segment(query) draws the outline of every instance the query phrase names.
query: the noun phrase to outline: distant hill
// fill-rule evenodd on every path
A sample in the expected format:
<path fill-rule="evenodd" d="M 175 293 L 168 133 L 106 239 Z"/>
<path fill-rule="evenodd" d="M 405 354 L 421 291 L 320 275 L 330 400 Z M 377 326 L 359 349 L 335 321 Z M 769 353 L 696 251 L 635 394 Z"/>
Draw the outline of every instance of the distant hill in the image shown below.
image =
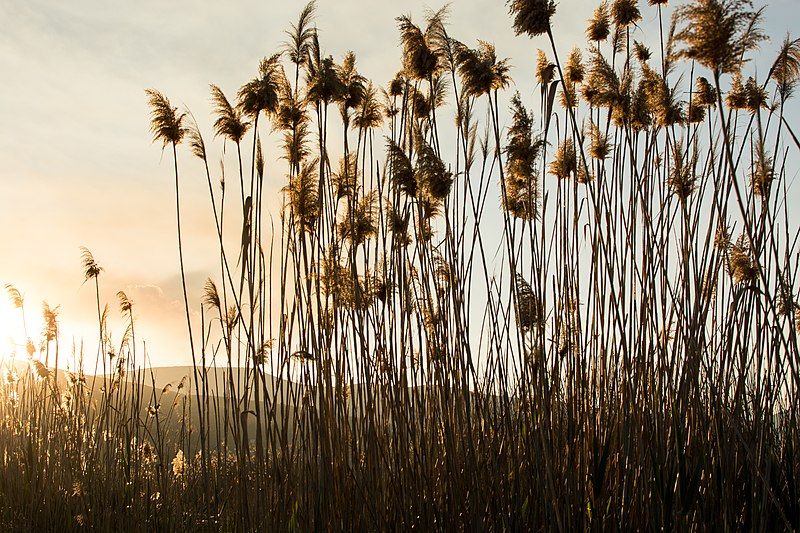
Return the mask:
<path fill-rule="evenodd" d="M 228 369 L 223 367 L 210 367 L 205 369 L 205 384 L 208 396 L 222 396 L 231 388 L 231 382 L 239 397 L 247 384 L 252 390 L 253 374 L 252 369 L 239 368 L 235 367 L 231 369 L 230 378 Z M 174 390 L 183 381 L 185 390 L 194 394 L 197 379 L 202 387 L 204 377 L 200 372 L 196 375 L 192 366 L 174 366 L 172 367 L 157 367 L 152 369 L 152 380 L 151 376 L 151 369 L 145 370 L 146 384 L 151 384 L 154 379 L 156 389 L 161 389 L 170 384 Z M 281 379 L 267 373 L 263 375 L 265 383 L 260 383 L 259 395 L 263 400 L 263 394 L 265 390 L 270 399 L 278 396 L 280 403 L 291 403 L 292 394 L 302 389 L 302 385 L 296 382 Z M 251 401 L 254 400 L 255 392 L 251 390 Z"/>
<path fill-rule="evenodd" d="M 199 445 L 199 435 L 200 423 L 194 369 L 188 366 L 148 368 L 126 376 L 121 389 L 115 389 L 114 398 L 140 398 L 139 416 L 144 420 L 148 419 L 150 407 L 158 404 L 162 424 L 176 432 L 181 426 L 181 415 L 185 409 L 191 421 L 193 446 Z M 263 387 L 259 391 L 262 410 L 271 409 L 275 414 L 274 418 L 281 427 L 280 420 L 288 420 L 287 432 L 293 429 L 294 411 L 293 405 L 299 404 L 303 389 L 301 384 L 265 375 L 266 386 L 269 402 L 264 402 Z M 207 382 L 207 392 L 204 398 L 202 392 L 199 401 L 208 401 L 212 421 L 216 413 L 231 409 L 229 397 L 224 396 L 230 385 L 228 368 L 211 367 L 205 370 Z M 85 375 L 84 390 L 96 401 L 101 399 L 103 387 L 110 383 L 109 375 Z M 16 370 L 18 378 L 25 379 L 34 371 L 28 359 L 16 359 L 0 362 L 0 369 Z M 252 370 L 248 373 L 242 368 L 234 368 L 230 374 L 234 387 L 242 391 L 246 380 L 253 381 Z M 57 376 L 56 389 L 60 394 L 69 387 L 68 372 L 63 369 L 56 370 L 49 368 L 50 376 Z M 254 412 L 255 392 L 251 389 L 247 402 L 242 401 L 240 392 L 238 412 Z M 225 428 L 213 426 L 208 428 L 209 440 L 213 449 L 214 443 L 221 441 Z M 252 414 L 248 414 L 247 432 L 251 441 L 256 435 L 256 422 Z M 227 433 L 231 440 L 232 434 L 229 426 Z M 220 415 L 219 421 L 225 419 Z"/>

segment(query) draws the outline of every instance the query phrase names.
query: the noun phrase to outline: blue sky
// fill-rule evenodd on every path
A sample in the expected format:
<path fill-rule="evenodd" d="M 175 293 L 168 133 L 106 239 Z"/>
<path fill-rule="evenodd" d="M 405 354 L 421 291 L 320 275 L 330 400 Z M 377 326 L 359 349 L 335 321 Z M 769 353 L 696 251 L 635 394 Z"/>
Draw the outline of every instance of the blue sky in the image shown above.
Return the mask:
<path fill-rule="evenodd" d="M 94 342 L 92 288 L 82 285 L 79 246 L 89 246 L 104 269 L 101 297 L 116 309 L 114 293 L 124 289 L 138 305 L 139 329 L 157 363 L 187 363 L 184 328 L 181 318 L 170 159 L 151 141 L 144 88 L 156 87 L 176 103 L 190 107 L 210 140 L 212 123 L 207 85 L 214 82 L 230 95 L 255 73 L 259 59 L 278 50 L 304 2 L 265 0 L 240 2 L 0 1 L 0 73 L 0 244 L 0 283 L 14 283 L 26 294 L 30 315 L 39 315 L 42 299 L 62 307 L 64 341 L 83 336 L 90 347 Z M 324 49 L 338 59 L 349 49 L 357 53 L 360 72 L 383 86 L 401 65 L 395 17 L 405 13 L 420 22 L 427 6 L 438 9 L 442 4 L 417 1 L 319 0 L 317 21 Z M 463 0 L 452 2 L 450 33 L 470 45 L 480 38 L 495 43 L 499 56 L 511 58 L 516 87 L 531 106 L 536 48 L 549 48 L 546 40 L 514 36 L 504 3 L 498 0 Z M 186 255 L 190 284 L 198 290 L 207 276 L 216 272 L 214 236 L 203 175 L 183 151 Z M 562 58 L 574 44 L 583 44 L 583 28 L 597 2 L 561 0 L 553 23 Z M 765 26 L 771 38 L 753 65 L 765 73 L 784 34 L 799 22 L 796 0 L 775 0 L 766 7 Z M 634 37 L 649 43 L 657 34 L 656 11 L 641 1 L 644 19 Z M 272 210 L 277 217 L 277 192 L 283 184 L 283 162 L 268 166 L 269 179 L 275 188 Z M 223 146 L 214 142 L 215 160 Z M 0 339 L 0 352 L 8 349 L 5 339 Z"/>

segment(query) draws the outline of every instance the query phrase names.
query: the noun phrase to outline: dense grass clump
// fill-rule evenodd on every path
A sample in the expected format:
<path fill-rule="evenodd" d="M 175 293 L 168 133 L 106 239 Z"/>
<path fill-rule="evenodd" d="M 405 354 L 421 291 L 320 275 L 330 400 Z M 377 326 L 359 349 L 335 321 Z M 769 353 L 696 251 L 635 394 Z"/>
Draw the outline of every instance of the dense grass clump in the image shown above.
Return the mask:
<path fill-rule="evenodd" d="M 181 273 L 184 269 L 180 191 L 182 144 L 202 162 L 218 239 L 219 271 L 205 284 L 202 302 L 191 302 L 182 276 L 191 366 L 184 379 L 160 380 L 135 332 L 134 303 L 120 292 L 120 310 L 130 324 L 120 343 L 112 345 L 98 293 L 102 270 L 87 249 L 83 256 L 85 279 L 95 284 L 98 319 L 97 377 L 58 369 L 57 309 L 45 308 L 46 330 L 40 346 L 29 343 L 27 368 L 11 361 L 0 389 L 0 525 L 22 529 L 374 530 L 687 529 L 800 530 L 798 392 L 800 306 L 796 299 L 799 233 L 789 210 L 791 167 L 800 147 L 785 114 L 800 75 L 800 41 L 787 38 L 767 74 L 757 79 L 746 61 L 761 39 L 759 11 L 746 0 L 693 0 L 677 8 L 653 51 L 638 40 L 636 21 L 667 11 L 666 1 L 602 3 L 588 22 L 586 49 L 573 49 L 563 62 L 552 34 L 553 1 L 509 1 L 515 33 L 546 41 L 538 56 L 536 96 L 508 95 L 509 65 L 488 42 L 463 43 L 450 36 L 446 10 L 430 13 L 421 24 L 399 17 L 402 68 L 383 90 L 359 73 L 354 53 L 338 61 L 324 53 L 314 25 L 315 3 L 304 8 L 282 52 L 265 58 L 233 100 L 212 84 L 213 132 L 231 146 L 221 175 L 211 169 L 209 147 L 193 117 L 155 90 L 147 90 L 155 141 L 171 149 Z M 279 166 L 285 174 L 279 224 L 265 211 L 265 173 Z M 281 147 L 282 161 L 264 161 L 267 141 Z M 8 295 L 24 315 L 24 298 L 11 286 Z"/>

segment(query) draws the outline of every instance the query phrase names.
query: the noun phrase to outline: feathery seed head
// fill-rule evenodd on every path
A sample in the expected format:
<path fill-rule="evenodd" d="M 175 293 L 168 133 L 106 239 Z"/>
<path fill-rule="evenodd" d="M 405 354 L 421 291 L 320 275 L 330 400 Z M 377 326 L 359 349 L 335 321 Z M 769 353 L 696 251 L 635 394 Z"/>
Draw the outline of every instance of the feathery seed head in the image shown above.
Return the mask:
<path fill-rule="evenodd" d="M 407 155 L 395 141 L 387 138 L 387 162 L 389 166 L 389 175 L 394 186 L 398 188 L 408 196 L 415 197 L 417 193 L 418 186 L 413 167 L 411 162 Z"/>
<path fill-rule="evenodd" d="M 685 47 L 679 55 L 696 61 L 717 74 L 737 72 L 741 65 L 744 54 L 756 48 L 764 37 L 758 27 L 761 11 L 752 11 L 752 0 L 695 0 L 678 8 L 675 13 L 676 21 L 682 23 L 683 27 L 675 35 L 676 40 L 684 43 Z"/>
<path fill-rule="evenodd" d="M 773 160 L 768 155 L 763 140 L 758 140 L 756 144 L 754 164 L 750 179 L 754 194 L 765 201 L 769 199 L 769 195 L 774 177 Z"/>
<path fill-rule="evenodd" d="M 574 86 L 575 85 L 567 85 L 566 90 L 562 87 L 559 91 L 559 102 L 563 109 L 577 108 L 578 104 L 578 94 Z"/>
<path fill-rule="evenodd" d="M 715 233 L 714 245 L 718 250 L 725 251 L 729 249 L 731 245 L 731 236 L 730 229 L 728 225 L 724 223 L 720 223 L 717 227 Z"/>
<path fill-rule="evenodd" d="M 237 94 L 238 100 L 237 106 L 242 114 L 249 116 L 255 119 L 262 111 L 270 115 L 277 111 L 279 103 L 279 91 L 283 71 L 280 61 L 280 53 L 272 56 L 262 59 L 259 65 L 259 72 L 257 77 L 252 79 L 239 89 Z"/>
<path fill-rule="evenodd" d="M 553 160 L 550 164 L 549 168 L 549 172 L 560 179 L 568 179 L 577 172 L 577 160 L 575 147 L 572 139 L 568 139 L 561 143 L 555 153 Z"/>
<path fill-rule="evenodd" d="M 590 127 L 589 137 L 590 137 L 589 155 L 594 159 L 603 160 L 607 158 L 610 152 L 611 147 L 608 135 L 604 135 L 597 124 L 592 123 Z"/>
<path fill-rule="evenodd" d="M 37 359 L 31 359 L 30 362 L 31 371 L 35 379 L 39 381 L 46 379 L 50 377 L 50 371 L 42 362 Z"/>
<path fill-rule="evenodd" d="M 676 87 L 669 88 L 666 80 L 662 74 L 656 72 L 645 64 L 642 70 L 642 77 L 641 81 L 646 97 L 648 111 L 653 115 L 657 124 L 664 127 L 679 123 L 684 120 L 683 112 L 681 108 L 681 104 L 676 98 Z"/>
<path fill-rule="evenodd" d="M 610 28 L 611 22 L 608 4 L 606 0 L 605 0 L 597 7 L 596 7 L 592 17 L 589 21 L 587 26 L 586 33 L 587 37 L 590 41 L 598 43 L 607 39 L 610 34 Z"/>
<path fill-rule="evenodd" d="M 58 323 L 57 319 L 59 310 L 59 305 L 52 309 L 47 302 L 43 302 L 43 321 L 44 323 L 42 335 L 46 342 L 48 342 L 56 340 L 58 336 Z"/>
<path fill-rule="evenodd" d="M 389 89 L 389 95 L 393 97 L 400 96 L 402 95 L 405 89 L 406 83 L 402 72 L 396 75 L 394 79 L 390 82 Z"/>
<path fill-rule="evenodd" d="M 556 10 L 556 3 L 552 0 L 507 0 L 507 5 L 509 9 L 509 13 L 514 17 L 513 27 L 517 35 L 526 34 L 531 37 L 543 34 L 550 31 L 550 21 Z"/>
<path fill-rule="evenodd" d="M 581 184 L 587 184 L 594 181 L 595 177 L 593 172 L 587 168 L 587 165 L 579 165 L 576 177 L 576 181 Z"/>
<path fill-rule="evenodd" d="M 186 463 L 184 457 L 183 451 L 179 449 L 176 454 L 172 461 L 172 467 L 173 475 L 177 477 L 181 476 L 185 473 L 186 467 Z"/>
<path fill-rule="evenodd" d="M 219 310 L 221 307 L 221 303 L 216 284 L 214 282 L 211 278 L 208 278 L 205 283 L 203 293 L 202 303 L 212 309 Z"/>
<path fill-rule="evenodd" d="M 339 224 L 339 232 L 342 238 L 350 242 L 353 247 L 366 243 L 368 239 L 377 234 L 377 211 L 376 207 L 377 195 L 377 191 L 370 191 L 357 200 L 348 201 L 347 207 Z"/>
<path fill-rule="evenodd" d="M 347 117 L 347 110 L 356 108 L 360 106 L 364 98 L 366 87 L 366 78 L 359 74 L 356 68 L 356 58 L 354 52 L 350 51 L 346 53 L 341 65 L 336 67 L 339 80 L 341 81 L 342 87 L 342 91 L 339 97 L 340 108 L 343 117 Z"/>
<path fill-rule="evenodd" d="M 378 100 L 377 92 L 371 81 L 364 89 L 361 101 L 356 111 L 353 123 L 357 128 L 366 129 L 371 129 L 378 128 L 383 122 L 382 108 Z"/>
<path fill-rule="evenodd" d="M 421 190 L 425 195 L 435 202 L 442 201 L 449 195 L 453 181 L 453 175 L 447 168 L 432 146 L 426 141 L 422 134 L 418 132 L 416 138 L 416 159 L 415 174 Z"/>
<path fill-rule="evenodd" d="M 585 69 L 582 60 L 581 50 L 575 46 L 571 51 L 565 66 L 564 75 L 567 82 L 572 83 L 580 83 L 584 80 Z"/>
<path fill-rule="evenodd" d="M 290 61 L 296 65 L 301 66 L 305 64 L 308 59 L 316 29 L 311 26 L 315 15 L 316 7 L 316 0 L 311 0 L 301 12 L 298 18 L 298 23 L 292 24 L 290 30 L 286 32 L 290 40 L 284 46 Z"/>
<path fill-rule="evenodd" d="M 615 24 L 620 27 L 626 27 L 636 23 L 641 20 L 641 14 L 638 7 L 638 0 L 614 0 L 611 9 L 611 15 Z"/>
<path fill-rule="evenodd" d="M 91 252 L 85 247 L 81 247 L 81 258 L 86 282 L 87 281 L 96 277 L 104 270 L 96 262 Z"/>
<path fill-rule="evenodd" d="M 554 63 L 550 62 L 545 53 L 540 48 L 537 53 L 536 78 L 538 83 L 542 85 L 548 85 L 553 79 L 555 74 L 556 66 Z"/>
<path fill-rule="evenodd" d="M 117 294 L 118 301 L 119 299 L 120 312 L 124 314 L 130 314 L 132 310 L 133 304 L 132 300 L 129 299 L 125 292 L 119 291 Z"/>
<path fill-rule="evenodd" d="M 686 118 L 686 122 L 694 124 L 701 123 L 705 120 L 706 116 L 706 108 L 702 106 L 698 105 L 693 101 L 689 104 Z"/>
<path fill-rule="evenodd" d="M 320 210 L 319 201 L 319 184 L 317 168 L 319 160 L 315 159 L 303 164 L 299 173 L 291 178 L 288 186 L 284 187 L 283 191 L 287 194 L 291 211 L 295 221 L 303 232 L 312 232 L 319 217 Z"/>
<path fill-rule="evenodd" d="M 341 158 L 339 162 L 339 167 L 338 172 L 331 174 L 331 183 L 333 186 L 336 201 L 348 197 L 354 198 L 357 191 L 358 161 L 356 154 L 352 153 L 346 158 Z"/>
<path fill-rule="evenodd" d="M 440 57 L 432 45 L 429 32 L 423 32 L 418 26 L 414 24 L 408 16 L 400 16 L 397 20 L 401 36 L 401 43 L 403 50 L 403 60 L 404 72 L 409 78 L 426 81 L 431 79 L 441 67 Z"/>
<path fill-rule="evenodd" d="M 177 145 L 181 142 L 186 132 L 183 122 L 186 115 L 185 113 L 179 113 L 177 108 L 172 106 L 169 100 L 161 93 L 154 89 L 146 89 L 146 93 L 151 110 L 151 131 L 153 134 L 153 142 L 162 141 L 162 147 L 166 147 L 169 144 Z"/>
<path fill-rule="evenodd" d="M 695 86 L 695 92 L 693 101 L 695 105 L 704 107 L 711 106 L 715 106 L 717 102 L 717 96 L 716 89 L 710 84 L 706 78 L 701 76 L 697 78 Z"/>
<path fill-rule="evenodd" d="M 749 77 L 744 87 L 744 92 L 745 90 L 747 100 L 746 107 L 751 113 L 756 113 L 761 109 L 767 107 L 767 94 L 765 89 L 758 85 L 758 84 L 753 77 Z"/>
<path fill-rule="evenodd" d="M 529 282 L 523 278 L 521 274 L 516 273 L 515 278 L 516 300 L 516 315 L 518 327 L 524 332 L 529 332 L 544 325 L 544 315 L 541 302 L 533 291 Z"/>
<path fill-rule="evenodd" d="M 24 303 L 24 299 L 22 295 L 18 289 L 14 285 L 8 284 L 5 287 L 8 294 L 10 300 L 14 307 L 19 309 L 23 308 Z"/>
<path fill-rule="evenodd" d="M 187 112 L 188 121 L 188 125 L 186 128 L 186 135 L 189 141 L 189 146 L 193 155 L 206 162 L 206 152 L 205 143 L 196 121 L 191 113 Z"/>
<path fill-rule="evenodd" d="M 733 77 L 732 83 L 726 96 L 725 102 L 728 107 L 733 110 L 742 110 L 747 109 L 748 101 L 748 94 L 741 80 L 741 75 L 737 72 Z"/>
<path fill-rule="evenodd" d="M 672 163 L 670 170 L 668 181 L 668 185 L 672 191 L 682 202 L 686 202 L 696 188 L 696 181 L 695 168 L 697 161 L 697 149 L 693 150 L 693 155 L 684 154 L 682 143 L 679 141 L 672 144 Z"/>
<path fill-rule="evenodd" d="M 652 55 L 650 50 L 645 45 L 638 41 L 634 41 L 634 54 L 637 60 L 641 63 L 647 63 L 650 59 Z"/>
<path fill-rule="evenodd" d="M 506 163 L 504 208 L 513 216 L 525 220 L 532 220 L 538 217 L 539 191 L 538 175 L 536 168 L 536 161 L 543 143 L 539 141 L 534 141 L 532 133 L 533 121 L 531 116 L 522 104 L 519 92 L 512 99 L 512 123 L 508 133 L 508 144 L 506 148 L 507 159 Z"/>
<path fill-rule="evenodd" d="M 458 72 L 462 79 L 465 95 L 477 97 L 486 94 L 493 90 L 505 88 L 511 82 L 508 74 L 509 68 L 508 59 L 498 60 L 494 46 L 486 41 L 479 41 L 477 49 L 473 50 L 460 43 L 455 42 L 455 60 Z"/>
<path fill-rule="evenodd" d="M 800 39 L 792 39 L 787 35 L 781 46 L 780 52 L 771 69 L 771 76 L 778 86 L 779 93 L 783 99 L 789 98 L 800 79 Z"/>
<path fill-rule="evenodd" d="M 757 259 L 752 251 L 752 247 L 746 235 L 742 234 L 736 242 L 731 244 L 728 254 L 728 270 L 735 283 L 746 283 L 754 281 L 758 277 L 759 269 Z"/>
<path fill-rule="evenodd" d="M 627 91 L 628 75 L 621 81 L 611 64 L 595 49 L 591 54 L 588 75 L 582 86 L 582 94 L 589 104 L 594 107 L 613 107 L 618 108 L 623 107 L 623 100 Z"/>
<path fill-rule="evenodd" d="M 246 133 L 251 123 L 243 118 L 241 108 L 232 106 L 221 89 L 217 85 L 210 85 L 211 95 L 211 100 L 214 106 L 214 113 L 217 117 L 214 124 L 215 135 L 224 137 L 236 143 L 240 142 Z"/>

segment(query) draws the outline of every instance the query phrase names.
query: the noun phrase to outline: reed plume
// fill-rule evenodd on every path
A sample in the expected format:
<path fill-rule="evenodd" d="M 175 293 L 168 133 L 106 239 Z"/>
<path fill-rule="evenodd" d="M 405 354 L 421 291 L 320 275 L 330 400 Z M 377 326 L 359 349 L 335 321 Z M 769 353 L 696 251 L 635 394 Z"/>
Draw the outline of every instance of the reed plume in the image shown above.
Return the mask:
<path fill-rule="evenodd" d="M 550 21 L 556 10 L 556 3 L 552 0 L 508 0 L 507 4 L 509 11 L 513 18 L 513 27 L 517 35 L 526 34 L 531 37 L 544 34 L 550 31 Z"/>
<path fill-rule="evenodd" d="M 479 41 L 477 50 L 471 49 L 458 42 L 455 48 L 456 52 L 455 57 L 458 72 L 461 77 L 464 91 L 467 96 L 476 97 L 487 94 L 494 90 L 504 89 L 510 82 L 508 74 L 510 68 L 508 63 L 508 59 L 498 60 L 494 46 L 486 41 Z"/>
<path fill-rule="evenodd" d="M 408 16 L 401 16 L 396 19 L 400 32 L 403 55 L 403 65 L 405 75 L 412 79 L 427 81 L 432 79 L 441 67 L 440 57 L 432 45 L 430 37 L 430 31 L 424 33 L 419 26 L 415 25 Z M 434 27 L 430 24 L 429 30 Z"/>
<path fill-rule="evenodd" d="M 508 144 L 506 148 L 507 160 L 506 164 L 504 208 L 513 216 L 525 220 L 532 220 L 538 218 L 539 201 L 540 197 L 538 175 L 536 164 L 541 148 L 544 144 L 544 140 L 534 140 L 532 132 L 533 120 L 523 105 L 518 92 L 512 99 L 512 124 L 508 132 Z"/>
<path fill-rule="evenodd" d="M 180 144 L 186 132 L 183 122 L 186 116 L 186 113 L 179 113 L 177 108 L 172 106 L 169 100 L 161 93 L 153 89 L 147 89 L 146 92 L 151 110 L 151 131 L 153 134 L 153 142 L 161 141 L 164 148 L 169 144 L 175 145 Z"/>
<path fill-rule="evenodd" d="M 598 44 L 602 41 L 606 40 L 610 34 L 611 22 L 611 18 L 609 10 L 608 3 L 604 0 L 595 9 L 592 17 L 588 22 L 586 30 L 586 35 L 589 40 Z"/>
<path fill-rule="evenodd" d="M 317 174 L 318 162 L 316 159 L 303 164 L 299 173 L 291 178 L 288 186 L 284 188 L 292 214 L 303 232 L 313 232 L 320 213 L 319 204 L 318 176 Z"/>
<path fill-rule="evenodd" d="M 778 56 L 772 66 L 770 76 L 778 85 L 779 92 L 783 100 L 790 97 L 800 78 L 800 39 L 791 39 L 788 34 L 782 43 Z"/>
<path fill-rule="evenodd" d="M 211 99 L 214 106 L 214 112 L 217 118 L 214 123 L 214 131 L 216 136 L 220 136 L 230 140 L 235 143 L 239 144 L 242 140 L 250 127 L 250 122 L 244 119 L 243 114 L 243 108 L 232 106 L 223 92 L 217 85 L 210 85 Z"/>
<path fill-rule="evenodd" d="M 758 26 L 762 10 L 752 11 L 752 0 L 694 0 L 690 3 L 677 7 L 676 18 L 684 26 L 676 33 L 676 39 L 684 43 L 685 47 L 679 54 L 696 61 L 718 75 L 726 73 L 734 73 L 738 71 L 746 53 L 756 48 L 764 37 Z"/>

